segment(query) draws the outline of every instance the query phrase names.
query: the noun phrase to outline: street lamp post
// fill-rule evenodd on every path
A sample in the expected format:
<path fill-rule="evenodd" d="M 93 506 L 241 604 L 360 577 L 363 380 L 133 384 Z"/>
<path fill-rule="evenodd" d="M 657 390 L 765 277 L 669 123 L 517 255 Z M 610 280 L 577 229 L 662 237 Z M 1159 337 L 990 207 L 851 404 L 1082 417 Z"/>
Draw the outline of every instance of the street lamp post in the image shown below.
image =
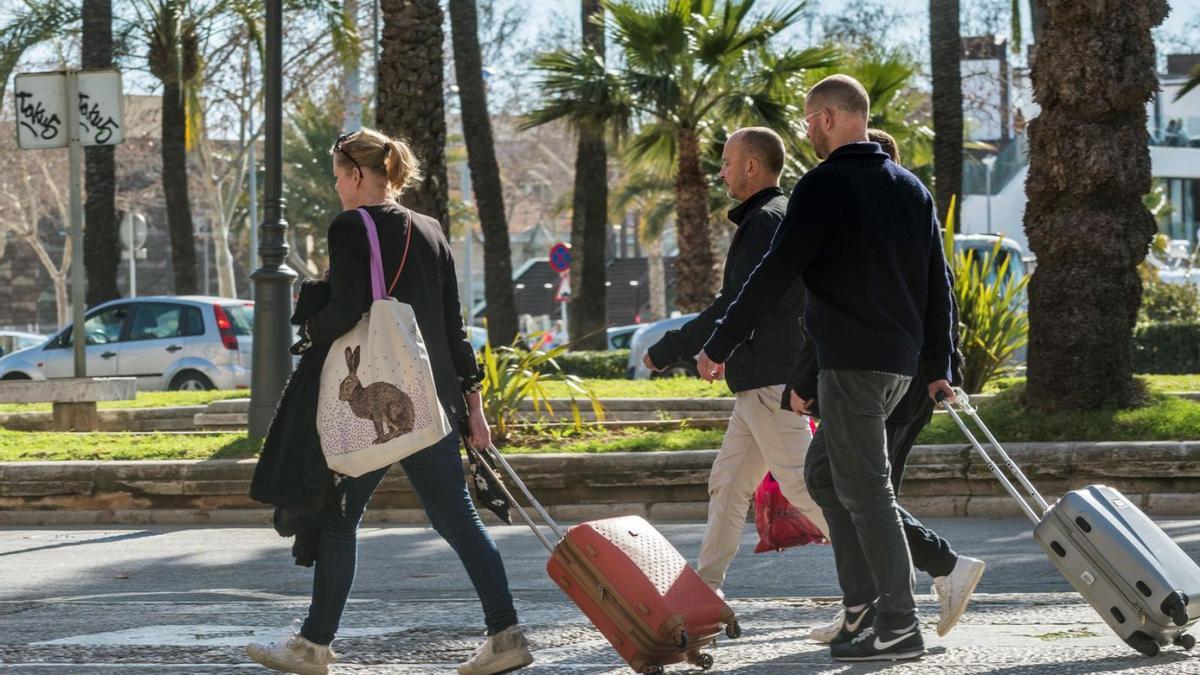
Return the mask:
<path fill-rule="evenodd" d="M 255 308 L 249 432 L 252 437 L 264 438 L 283 388 L 291 372 L 292 362 L 289 346 L 293 338 L 289 320 L 292 310 L 293 283 L 298 275 L 284 264 L 288 251 L 286 236 L 288 224 L 284 217 L 284 201 L 282 195 L 282 49 L 282 0 L 266 0 L 264 71 L 264 183 L 263 218 L 258 250 L 261 265 L 251 276 L 254 287 Z"/>
<path fill-rule="evenodd" d="M 996 155 L 989 155 L 982 160 L 986 170 L 986 183 L 985 187 L 986 193 L 986 218 L 987 234 L 993 234 L 991 201 L 992 197 L 992 176 L 993 168 L 997 160 Z"/>

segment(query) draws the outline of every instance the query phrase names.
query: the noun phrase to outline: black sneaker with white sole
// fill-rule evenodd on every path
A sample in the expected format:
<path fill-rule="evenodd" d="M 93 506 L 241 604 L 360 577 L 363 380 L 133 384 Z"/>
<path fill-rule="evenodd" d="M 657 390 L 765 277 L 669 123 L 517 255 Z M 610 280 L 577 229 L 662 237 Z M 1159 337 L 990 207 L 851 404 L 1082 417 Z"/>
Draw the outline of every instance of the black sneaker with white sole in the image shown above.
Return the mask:
<path fill-rule="evenodd" d="M 909 626 L 898 630 L 870 627 L 848 642 L 831 645 L 831 654 L 834 659 L 840 661 L 895 661 L 919 658 L 926 652 L 918 623 L 915 619 Z"/>
<path fill-rule="evenodd" d="M 848 608 L 844 610 L 845 615 L 840 629 L 836 636 L 830 641 L 831 646 L 850 642 L 873 624 L 876 616 L 875 604 L 871 603 L 864 608 L 856 612 Z"/>

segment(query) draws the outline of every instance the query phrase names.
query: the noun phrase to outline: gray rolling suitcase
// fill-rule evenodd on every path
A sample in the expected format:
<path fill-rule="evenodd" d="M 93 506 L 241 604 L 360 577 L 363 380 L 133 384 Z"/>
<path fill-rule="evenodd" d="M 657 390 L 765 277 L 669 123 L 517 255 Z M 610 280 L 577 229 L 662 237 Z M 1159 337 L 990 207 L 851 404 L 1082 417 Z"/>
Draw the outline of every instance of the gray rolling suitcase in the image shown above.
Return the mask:
<path fill-rule="evenodd" d="M 1127 645 L 1149 656 L 1158 655 L 1161 645 L 1173 644 L 1190 651 L 1195 644 L 1195 637 L 1186 633 L 1200 618 L 1200 567 L 1162 529 L 1116 489 L 1097 484 L 1067 493 L 1053 506 L 1048 505 L 982 422 L 966 395 L 959 390 L 955 404 L 938 399 L 1034 525 L 1034 536 L 1057 568 Z M 970 416 L 1010 471 L 1032 497 L 1033 507 L 1010 481 L 961 418 L 960 411 Z"/>

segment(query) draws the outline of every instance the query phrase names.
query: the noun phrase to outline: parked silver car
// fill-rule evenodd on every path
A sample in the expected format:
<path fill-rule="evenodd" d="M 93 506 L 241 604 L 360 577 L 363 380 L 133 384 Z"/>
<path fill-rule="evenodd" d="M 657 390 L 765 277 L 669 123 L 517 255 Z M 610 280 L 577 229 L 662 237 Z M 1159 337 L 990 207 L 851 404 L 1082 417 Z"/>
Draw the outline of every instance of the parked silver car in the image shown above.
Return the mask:
<path fill-rule="evenodd" d="M 45 343 L 49 338 L 40 334 L 16 331 L 4 330 L 0 330 L 0 357 L 20 350 L 38 346 Z"/>
<path fill-rule="evenodd" d="M 183 390 L 240 389 L 249 387 L 252 347 L 253 303 L 245 300 L 197 296 L 162 296 L 115 300 L 98 306 L 87 313 L 84 325 L 88 376 L 137 376 L 139 390 Z M 73 376 L 72 327 L 67 327 L 41 345 L 15 352 L 0 359 L 0 380 L 30 379 L 35 380 Z"/>
<path fill-rule="evenodd" d="M 696 316 L 696 312 L 641 325 L 634 333 L 630 342 L 630 353 L 627 365 L 627 375 L 629 379 L 647 379 L 663 377 L 688 376 L 696 376 L 696 365 L 693 357 L 667 366 L 663 372 L 652 372 L 644 365 L 644 358 L 649 348 L 665 335 L 670 330 L 679 328 Z"/>

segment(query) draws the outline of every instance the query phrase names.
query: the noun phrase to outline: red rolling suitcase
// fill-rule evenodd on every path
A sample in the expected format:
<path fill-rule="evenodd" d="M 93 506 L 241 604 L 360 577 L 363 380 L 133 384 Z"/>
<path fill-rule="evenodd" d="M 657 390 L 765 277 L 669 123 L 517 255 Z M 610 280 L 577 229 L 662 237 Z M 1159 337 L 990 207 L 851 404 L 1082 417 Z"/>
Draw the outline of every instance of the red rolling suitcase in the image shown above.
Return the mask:
<path fill-rule="evenodd" d="M 686 661 L 707 670 L 713 665 L 713 656 L 700 650 L 715 641 L 722 629 L 729 638 L 740 637 L 740 628 L 732 609 L 701 579 L 676 549 L 651 525 L 641 517 L 631 516 L 584 522 L 563 531 L 538 502 L 499 452 L 489 447 L 488 453 L 516 484 L 559 541 L 552 543 L 501 481 L 497 480 L 513 505 L 550 553 L 547 573 L 578 606 L 636 673 L 659 675 L 667 665 Z M 486 461 L 479 464 L 492 473 Z"/>

